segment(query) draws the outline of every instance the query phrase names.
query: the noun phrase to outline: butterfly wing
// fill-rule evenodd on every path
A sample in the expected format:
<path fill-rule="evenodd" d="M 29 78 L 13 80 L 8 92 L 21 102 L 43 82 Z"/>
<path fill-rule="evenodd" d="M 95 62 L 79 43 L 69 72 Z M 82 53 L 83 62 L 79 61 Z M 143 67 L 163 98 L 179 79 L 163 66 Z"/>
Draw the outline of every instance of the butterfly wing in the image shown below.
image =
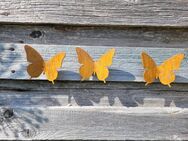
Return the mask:
<path fill-rule="evenodd" d="M 147 53 L 143 52 L 142 52 L 141 56 L 142 60 L 142 63 L 145 70 L 144 73 L 144 80 L 146 81 L 146 85 L 152 83 L 157 77 L 158 79 L 158 72 L 156 63 L 154 61 Z"/>
<path fill-rule="evenodd" d="M 92 75 L 94 72 L 94 62 L 93 60 L 87 52 L 82 49 L 78 47 L 77 46 L 76 50 L 78 57 L 78 61 L 81 65 L 80 69 L 79 70 L 80 74 L 82 78 L 82 80 L 89 79 Z"/>
<path fill-rule="evenodd" d="M 170 83 L 174 82 L 175 78 L 175 74 L 174 71 L 178 70 L 180 67 L 181 63 L 184 58 L 184 54 L 177 54 L 173 56 L 165 61 L 159 66 L 158 65 L 159 74 L 159 78 L 161 83 L 165 85 L 168 85 L 170 88 Z"/>
<path fill-rule="evenodd" d="M 109 50 L 105 53 L 105 54 L 101 56 L 99 60 L 95 62 L 95 66 L 94 70 L 96 74 L 98 79 L 105 82 L 105 80 L 108 76 L 109 75 L 109 71 L 107 67 L 111 66 L 112 64 L 113 57 L 115 53 L 115 49 L 111 49 Z"/>
<path fill-rule="evenodd" d="M 62 65 L 62 63 L 66 55 L 65 52 L 63 52 L 56 54 L 56 55 L 49 60 L 50 61 L 45 62 L 45 67 L 44 71 L 47 78 L 47 79 L 53 83 L 54 83 L 54 80 L 58 77 L 58 73 L 57 69 L 59 69 Z"/>
<path fill-rule="evenodd" d="M 97 77 L 99 80 L 104 82 L 105 83 L 106 83 L 105 79 L 108 77 L 109 73 L 109 72 L 108 68 L 97 62 L 95 62 L 95 72 L 97 76 Z"/>
<path fill-rule="evenodd" d="M 31 46 L 27 45 L 24 46 L 26 52 L 27 60 L 27 61 L 31 63 L 31 65 L 30 63 L 27 67 L 27 71 L 31 78 L 35 77 L 39 77 L 43 71 L 44 69 L 44 61 L 40 54 L 33 48 Z"/>

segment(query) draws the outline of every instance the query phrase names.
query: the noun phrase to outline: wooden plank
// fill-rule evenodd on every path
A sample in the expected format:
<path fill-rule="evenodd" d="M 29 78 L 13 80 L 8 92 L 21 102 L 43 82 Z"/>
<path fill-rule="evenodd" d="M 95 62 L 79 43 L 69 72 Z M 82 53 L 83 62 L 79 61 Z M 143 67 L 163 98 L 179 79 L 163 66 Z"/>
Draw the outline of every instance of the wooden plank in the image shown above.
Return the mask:
<path fill-rule="evenodd" d="M 48 107 L 44 108 L 40 107 L 36 108 L 21 107 L 14 107 L 13 110 L 14 112 L 14 116 L 10 118 L 2 118 L 1 129 L 0 135 L 1 139 L 23 139 L 21 140 L 30 139 L 49 139 L 58 139 L 73 140 L 77 139 L 86 140 L 142 140 L 188 140 L 188 121 L 187 123 L 188 110 L 179 108 L 117 108 L 107 108 L 103 107 L 99 108 L 83 107 Z"/>
<path fill-rule="evenodd" d="M 139 47 L 135 48 L 129 47 L 114 47 L 116 50 L 116 54 L 113 61 L 114 62 L 110 69 L 110 75 L 107 81 L 111 81 L 134 82 L 143 82 L 143 69 L 140 57 L 141 52 L 144 51 L 148 52 L 154 59 L 158 64 L 162 63 L 166 59 L 177 53 L 185 53 L 187 56 L 187 49 L 183 48 L 163 48 L 161 51 L 161 48 L 147 48 Z M 0 74 L 0 79 L 28 79 L 29 77 L 26 70 L 27 63 L 23 44 L 0 44 L 1 57 Z M 58 80 L 71 80 L 80 81 L 80 77 L 78 71 L 80 66 L 77 60 L 77 56 L 75 50 L 76 46 L 66 45 L 31 45 L 40 52 L 45 59 L 48 59 L 57 53 L 57 52 L 64 51 L 68 54 L 64 61 L 62 69 L 60 69 L 59 74 Z M 111 47 L 107 46 L 80 46 L 90 53 L 93 58 L 97 59 Z M 177 77 L 176 82 L 181 83 L 188 83 L 188 69 L 186 59 L 182 63 L 181 69 L 176 73 Z M 36 79 L 42 80 L 46 79 L 44 75 L 40 75 L 42 76 Z M 90 81 L 96 81 L 96 77 L 91 77 Z"/>
<path fill-rule="evenodd" d="M 150 1 L 146 0 L 120 0 L 116 1 L 112 0 L 66 0 L 63 1 L 57 0 L 50 1 L 52 0 L 23 0 L 19 2 L 12 0 L 3 0 L 0 5 L 0 23 L 30 23 L 39 24 L 43 23 L 60 24 L 68 24 L 91 25 L 118 25 L 125 26 L 123 25 L 142 26 L 188 26 L 188 17 L 187 19 L 188 12 L 187 5 L 188 7 L 188 2 L 180 0 L 176 1 L 172 0 L 165 1 L 161 0 L 155 0 Z"/>
<path fill-rule="evenodd" d="M 174 84 L 172 88 L 167 87 L 159 84 L 154 84 L 146 88 L 143 83 L 121 83 L 117 82 L 104 84 L 93 82 L 87 82 L 83 83 L 77 82 L 57 82 L 53 85 L 45 81 L 29 81 L 7 80 L 0 80 L 0 106 L 9 106 L 13 107 L 18 106 L 36 107 L 41 106 L 84 106 L 99 107 L 103 106 L 112 107 L 171 107 L 188 108 L 188 84 Z"/>
<path fill-rule="evenodd" d="M 188 28 L 163 28 L 143 27 L 139 28 L 125 27 L 77 27 L 56 25 L 46 26 L 10 25 L 0 25 L 0 36 L 1 42 L 6 43 L 13 43 L 46 44 L 75 45 L 103 46 L 118 46 L 141 47 L 154 47 L 187 48 L 188 40 Z"/>
<path fill-rule="evenodd" d="M 178 140 L 188 140 L 188 124 L 187 120 L 188 112 L 188 98 L 187 93 L 188 89 L 187 84 L 176 84 L 171 88 L 166 87 L 159 84 L 154 84 L 149 87 L 145 87 L 143 83 L 130 83 L 110 82 L 105 85 L 93 82 L 82 83 L 76 82 L 57 82 L 53 85 L 45 81 L 29 81 L 7 80 L 0 80 L 0 117 L 1 121 L 0 128 L 0 138 L 3 139 L 58 139 L 77 140 L 75 139 L 89 140 L 93 139 L 100 140 Z M 4 118 L 4 112 L 13 108 L 14 116 L 10 118 Z"/>

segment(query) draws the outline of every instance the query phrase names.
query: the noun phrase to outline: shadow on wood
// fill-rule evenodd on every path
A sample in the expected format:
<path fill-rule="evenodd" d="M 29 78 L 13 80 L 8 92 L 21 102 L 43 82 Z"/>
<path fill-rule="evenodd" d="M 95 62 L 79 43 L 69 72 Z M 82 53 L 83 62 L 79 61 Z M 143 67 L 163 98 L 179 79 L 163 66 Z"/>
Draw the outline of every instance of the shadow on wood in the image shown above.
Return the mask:
<path fill-rule="evenodd" d="M 108 80 L 115 81 L 122 80 L 133 81 L 135 80 L 135 76 L 129 72 L 128 72 L 121 70 L 113 69 L 109 69 L 109 77 L 105 80 L 108 81 Z M 77 73 L 72 71 L 62 70 L 64 71 L 59 71 L 57 80 L 70 80 L 68 81 L 75 80 L 75 78 L 78 82 L 79 78 L 81 81 L 81 78 L 79 72 Z M 89 80 L 91 80 L 98 81 L 97 77 L 93 75 Z M 117 75 L 120 74 L 122 75 Z"/>
<path fill-rule="evenodd" d="M 60 81 L 56 81 L 54 85 L 47 81 L 31 80 L 33 81 L 3 80 L 0 83 L 0 93 L 2 105 L 19 106 L 48 106 L 110 106 L 114 106 L 137 107 L 175 107 L 188 108 L 188 98 L 187 93 L 188 91 L 187 84 L 172 84 L 172 88 L 169 88 L 158 83 L 155 83 L 148 86 L 144 86 L 144 83 L 136 83 L 108 82 L 105 84 L 102 82 L 88 82 L 86 81 L 82 82 Z"/>

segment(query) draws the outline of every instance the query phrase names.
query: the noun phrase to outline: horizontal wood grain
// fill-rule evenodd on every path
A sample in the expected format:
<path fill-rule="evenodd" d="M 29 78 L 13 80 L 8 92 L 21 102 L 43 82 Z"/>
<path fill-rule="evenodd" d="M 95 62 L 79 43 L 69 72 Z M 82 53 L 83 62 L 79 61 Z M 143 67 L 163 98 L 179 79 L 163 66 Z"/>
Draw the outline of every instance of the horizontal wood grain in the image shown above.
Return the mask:
<path fill-rule="evenodd" d="M 150 48 L 138 47 L 134 48 L 130 47 L 121 47 L 113 46 L 116 50 L 116 54 L 113 60 L 113 64 L 110 68 L 110 75 L 107 80 L 108 81 L 136 82 L 143 82 L 143 68 L 140 57 L 141 52 L 144 51 L 148 52 L 152 56 L 158 65 L 166 59 L 177 53 L 183 53 L 187 56 L 188 53 L 186 48 Z M 27 73 L 26 68 L 28 64 L 25 53 L 23 44 L 5 44 L 1 43 L 0 46 L 0 52 L 1 60 L 0 70 L 1 68 L 0 77 L 2 79 L 22 79 L 27 80 L 30 78 Z M 79 68 L 80 65 L 77 60 L 77 56 L 75 50 L 77 46 L 69 45 L 43 45 L 31 45 L 40 52 L 44 59 L 48 59 L 57 53 L 61 51 L 66 51 L 67 55 L 64 61 L 63 66 L 59 71 L 59 75 L 57 80 L 63 80 L 80 81 Z M 109 49 L 112 47 L 106 46 L 79 46 L 88 51 L 91 56 L 96 60 Z M 186 57 L 181 66 L 180 70 L 176 73 L 177 77 L 176 82 L 181 83 L 188 83 L 188 70 L 187 59 Z M 43 80 L 47 79 L 43 75 L 36 79 Z M 94 77 L 90 77 L 90 81 L 94 81 L 98 80 Z"/>
<path fill-rule="evenodd" d="M 8 106 L 15 107 L 19 106 L 36 107 L 40 106 L 44 107 L 49 106 L 84 106 L 99 107 L 103 106 L 110 107 L 171 107 L 188 108 L 188 84 L 174 84 L 172 88 L 167 87 L 160 84 L 154 84 L 148 87 L 144 86 L 144 83 L 130 83 L 110 82 L 106 84 L 99 83 L 93 82 L 70 82 L 64 81 L 62 82 L 58 81 L 54 85 L 46 81 L 38 81 L 32 80 L 28 81 L 8 80 L 0 80 L 0 106 Z"/>
<path fill-rule="evenodd" d="M 0 39 L 1 43 L 15 43 L 44 44 L 51 45 L 49 44 L 60 45 L 77 45 L 100 46 L 118 46 L 141 47 L 154 47 L 152 48 L 158 47 L 181 48 L 187 48 L 188 40 L 188 28 L 177 28 L 145 27 L 136 27 L 138 28 L 132 27 L 88 27 L 74 26 L 52 25 L 11 25 L 0 25 Z"/>
<path fill-rule="evenodd" d="M 0 117 L 0 140 L 93 140 L 188 140 L 188 62 L 187 58 L 188 52 L 188 1 L 184 0 L 169 0 L 165 1 L 159 0 L 65 0 L 24 0 L 20 1 L 10 0 L 4 0 L 0 2 Z M 186 59 L 182 62 L 181 69 L 176 73 L 177 78 L 170 88 L 157 82 L 146 87 L 143 78 L 143 68 L 141 62 L 140 55 L 142 51 L 146 51 L 153 57 L 157 64 L 159 64 L 176 53 L 185 53 Z M 54 85 L 47 81 L 43 74 L 39 78 L 30 80 L 26 70 L 27 65 L 26 56 L 24 49 L 24 44 L 30 44 L 47 60 L 60 51 L 65 51 L 67 54 L 62 67 L 59 71 L 59 76 Z M 94 76 L 88 81 L 80 82 L 79 65 L 75 49 L 78 46 L 85 49 L 96 60 L 110 48 L 116 48 L 116 53 L 110 70 L 110 74 L 106 84 L 99 82 Z"/>
<path fill-rule="evenodd" d="M 187 10 L 188 3 L 187 1 L 177 0 L 178 1 L 170 0 L 166 1 L 160 0 L 150 0 L 152 1 L 144 0 L 120 0 L 116 1 L 112 0 L 63 0 L 65 1 L 57 0 L 24 0 L 20 1 L 8 0 L 3 0 L 0 5 L 0 23 L 28 23 L 39 24 L 43 23 L 54 24 L 64 24 L 95 25 L 118 25 L 122 26 L 126 25 L 139 26 L 188 26 L 188 17 L 187 19 L 188 12 L 188 8 Z"/>
<path fill-rule="evenodd" d="M 77 107 L 48 107 L 44 108 L 40 107 L 35 108 L 29 107 L 13 107 L 14 116 L 6 119 L 2 116 L 2 122 L 0 126 L 1 132 L 0 133 L 1 139 L 23 139 L 21 140 L 30 139 L 54 139 L 77 140 L 79 139 L 84 140 L 149 140 L 186 140 L 188 137 L 188 127 L 187 119 L 188 113 L 187 109 L 175 108 L 117 108 L 107 108 L 103 107 L 99 108 Z"/>
<path fill-rule="evenodd" d="M 39 81 L 33 80 L 29 81 L 11 80 L 0 80 L 0 122 L 0 139 L 19 140 L 44 139 L 85 140 L 188 140 L 188 125 L 187 121 L 188 111 L 188 95 L 187 97 L 188 88 L 187 84 L 176 84 L 171 88 L 166 87 L 159 84 L 154 84 L 149 87 L 145 87 L 143 83 L 129 83 L 111 82 L 106 84 L 106 85 L 94 82 L 85 82 L 81 83 L 77 82 L 57 82 L 53 85 L 45 81 Z M 13 116 L 6 118 L 4 113 L 13 109 Z"/>

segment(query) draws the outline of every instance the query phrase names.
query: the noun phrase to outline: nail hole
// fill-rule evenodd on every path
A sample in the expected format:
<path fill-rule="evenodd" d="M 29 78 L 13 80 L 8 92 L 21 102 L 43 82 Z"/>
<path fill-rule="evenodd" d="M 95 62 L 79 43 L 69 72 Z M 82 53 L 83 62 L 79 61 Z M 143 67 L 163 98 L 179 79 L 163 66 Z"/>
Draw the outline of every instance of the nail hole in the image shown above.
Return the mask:
<path fill-rule="evenodd" d="M 20 40 L 21 41 L 17 41 L 20 43 L 24 43 L 24 41 Z"/>
<path fill-rule="evenodd" d="M 15 70 L 11 70 L 11 73 L 15 73 Z"/>
<path fill-rule="evenodd" d="M 11 51 L 12 51 L 16 50 L 13 48 L 8 49 Z"/>
<path fill-rule="evenodd" d="M 34 38 L 38 38 L 42 36 L 42 32 L 40 31 L 32 31 L 30 35 L 30 37 Z"/>
<path fill-rule="evenodd" d="M 3 112 L 5 113 L 3 114 L 5 118 L 10 118 L 14 116 L 14 114 L 13 109 L 7 109 Z"/>

